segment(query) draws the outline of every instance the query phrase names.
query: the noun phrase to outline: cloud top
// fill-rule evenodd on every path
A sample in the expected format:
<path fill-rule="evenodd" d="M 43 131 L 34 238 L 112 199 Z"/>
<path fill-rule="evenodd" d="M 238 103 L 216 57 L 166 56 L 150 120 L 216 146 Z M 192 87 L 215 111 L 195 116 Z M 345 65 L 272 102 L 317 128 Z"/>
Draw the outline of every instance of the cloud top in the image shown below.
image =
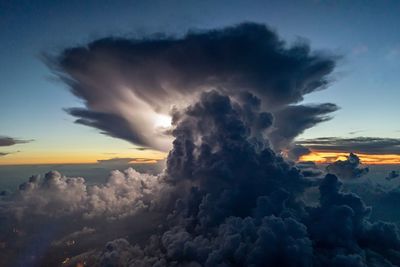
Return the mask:
<path fill-rule="evenodd" d="M 192 31 L 183 36 L 175 37 L 156 35 L 145 38 L 118 38 L 110 37 L 96 40 L 86 45 L 65 49 L 61 54 L 47 58 L 50 67 L 69 87 L 72 93 L 84 101 L 86 108 L 67 109 L 68 113 L 77 118 L 76 122 L 99 129 L 102 133 L 128 141 L 138 145 L 165 150 L 169 150 L 171 138 L 165 136 L 163 131 L 154 127 L 158 114 L 167 114 L 173 106 L 186 105 L 193 101 L 193 96 L 205 90 L 215 89 L 230 94 L 239 94 L 243 92 L 250 92 L 262 100 L 263 108 L 269 111 L 281 109 L 288 105 L 300 102 L 305 94 L 324 89 L 329 83 L 331 74 L 336 64 L 336 57 L 322 53 L 312 52 L 308 44 L 299 42 L 290 46 L 280 39 L 277 34 L 264 25 L 253 23 L 245 23 L 234 26 L 214 30 Z M 334 111 L 335 107 L 321 106 L 322 112 Z"/>

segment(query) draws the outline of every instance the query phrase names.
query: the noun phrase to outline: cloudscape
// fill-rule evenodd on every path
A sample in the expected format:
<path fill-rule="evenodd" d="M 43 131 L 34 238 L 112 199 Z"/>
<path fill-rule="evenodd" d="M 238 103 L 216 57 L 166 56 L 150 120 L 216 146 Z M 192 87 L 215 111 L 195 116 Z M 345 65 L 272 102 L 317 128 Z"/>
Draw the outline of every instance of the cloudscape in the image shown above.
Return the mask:
<path fill-rule="evenodd" d="M 145 1 L 111 3 L 106 1 L 22 3 L 1 3 L 1 19 L 8 28 L 3 35 L 7 39 L 1 52 L 10 69 L 2 70 L 0 153 L 0 266 L 185 266 L 189 267 L 238 266 L 311 266 L 400 266 L 400 213 L 396 204 L 400 199 L 400 132 L 398 103 L 399 37 L 393 23 L 398 21 L 399 3 L 335 2 L 263 2 L 219 1 L 214 3 Z M 380 25 L 371 25 L 372 18 Z"/>

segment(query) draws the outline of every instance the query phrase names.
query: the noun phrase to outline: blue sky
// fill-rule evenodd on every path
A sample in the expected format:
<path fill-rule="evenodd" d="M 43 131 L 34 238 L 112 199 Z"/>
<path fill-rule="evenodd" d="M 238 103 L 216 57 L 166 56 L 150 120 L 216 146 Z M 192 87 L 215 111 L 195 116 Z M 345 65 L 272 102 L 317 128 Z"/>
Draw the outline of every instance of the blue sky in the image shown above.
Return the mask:
<path fill-rule="evenodd" d="M 301 37 L 309 40 L 313 48 L 331 51 L 342 56 L 334 77 L 336 81 L 326 90 L 308 95 L 304 103 L 334 102 L 342 108 L 335 113 L 334 119 L 308 130 L 302 137 L 309 138 L 324 136 L 349 136 L 349 132 L 360 131 L 355 135 L 389 137 L 400 137 L 399 109 L 400 33 L 398 26 L 400 22 L 400 1 L 394 1 L 167 1 L 98 1 L 31 1 L 18 1 L 18 4 L 0 4 L 0 30 L 2 37 L 0 44 L 0 113 L 0 135 L 36 140 L 34 142 L 6 149 L 10 151 L 27 149 L 40 152 L 69 150 L 73 151 L 114 152 L 125 151 L 134 145 L 99 134 L 96 130 L 73 124 L 73 118 L 64 112 L 62 108 L 81 106 L 78 100 L 67 91 L 64 85 L 51 79 L 51 73 L 40 59 L 41 52 L 58 51 L 66 47 L 85 43 L 96 38 L 111 35 L 125 36 L 158 32 L 180 34 L 190 29 L 221 27 L 245 21 L 263 22 L 271 26 L 289 43 Z"/>

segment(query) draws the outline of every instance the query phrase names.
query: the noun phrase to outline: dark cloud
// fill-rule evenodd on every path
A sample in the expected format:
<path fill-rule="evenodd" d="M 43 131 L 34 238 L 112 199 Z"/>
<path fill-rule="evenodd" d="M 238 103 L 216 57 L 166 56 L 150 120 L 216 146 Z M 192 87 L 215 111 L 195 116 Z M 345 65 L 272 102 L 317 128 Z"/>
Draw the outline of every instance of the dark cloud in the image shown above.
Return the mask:
<path fill-rule="evenodd" d="M 295 166 L 300 170 L 303 176 L 312 178 L 313 177 L 321 177 L 325 174 L 323 170 L 315 163 L 311 161 L 300 161 L 302 162 L 297 162 Z"/>
<path fill-rule="evenodd" d="M 0 146 L 12 146 L 18 144 L 28 143 L 34 140 L 26 140 L 11 138 L 13 137 L 0 136 Z"/>
<path fill-rule="evenodd" d="M 293 145 L 289 147 L 287 153 L 287 157 L 292 160 L 297 161 L 301 156 L 306 155 L 312 152 L 311 151 L 311 150 L 301 145 Z"/>
<path fill-rule="evenodd" d="M 4 152 L 0 152 L 0 157 L 5 156 L 10 154 L 11 153 Z"/>
<path fill-rule="evenodd" d="M 398 171 L 392 170 L 394 171 L 389 172 L 389 174 L 384 178 L 389 181 L 397 178 L 400 177 L 400 175 L 399 171 Z"/>
<path fill-rule="evenodd" d="M 356 154 L 350 153 L 346 160 L 338 160 L 334 162 L 329 164 L 326 168 L 327 172 L 331 173 L 336 175 L 342 179 L 350 179 L 359 178 L 369 172 L 369 168 L 367 167 L 361 167 L 361 162 L 359 158 Z"/>
<path fill-rule="evenodd" d="M 335 104 L 325 103 L 326 104 L 314 105 L 293 105 L 285 108 L 274 113 L 275 122 L 274 126 L 276 129 L 272 131 L 269 137 L 274 146 L 275 150 L 280 150 L 287 147 L 294 139 L 296 137 L 307 129 L 312 127 L 319 123 L 329 120 L 330 118 L 329 114 L 337 110 L 338 108 Z"/>
<path fill-rule="evenodd" d="M 346 138 L 327 137 L 320 137 L 322 138 L 309 139 L 298 141 L 297 143 L 305 146 L 312 150 L 322 151 L 337 152 L 346 152 L 353 151 L 354 153 L 367 154 L 400 154 L 400 139 L 394 138 L 365 137 Z"/>
<path fill-rule="evenodd" d="M 175 117 L 176 128 L 173 133 L 175 138 L 174 145 L 167 160 L 166 181 L 178 188 L 181 196 L 177 199 L 170 215 L 160 234 L 155 235 L 144 248 L 138 250 L 124 242 L 123 249 L 115 248 L 115 255 L 124 255 L 116 258 L 135 266 L 235 266 L 335 266 L 368 266 L 374 263 L 378 266 L 386 263 L 399 264 L 398 253 L 390 254 L 400 247 L 400 240 L 397 228 L 394 224 L 379 222 L 373 223 L 368 221 L 370 210 L 358 196 L 342 192 L 340 182 L 336 176 L 328 174 L 321 182 L 319 188 L 320 199 L 315 207 L 309 207 L 299 200 L 300 194 L 311 185 L 302 175 L 266 146 L 254 141 L 251 129 L 252 122 L 248 121 L 243 110 L 243 103 L 238 105 L 230 98 L 215 92 L 203 93 L 199 101 Z M 102 258 L 108 248 L 98 255 L 105 266 L 109 258 Z M 253 110 L 253 117 L 257 116 L 258 110 Z M 376 240 L 383 240 L 378 246 Z"/>
<path fill-rule="evenodd" d="M 304 95 L 323 89 L 329 84 L 329 75 L 336 65 L 336 57 L 320 52 L 312 52 L 308 44 L 299 42 L 290 46 L 280 39 L 277 34 L 264 25 L 253 23 L 246 23 L 217 30 L 192 31 L 181 37 L 171 37 L 156 35 L 141 39 L 133 38 L 129 39 L 112 37 L 100 39 L 85 45 L 64 50 L 59 56 L 47 56 L 46 60 L 52 69 L 69 87 L 73 94 L 84 100 L 87 109 L 72 109 L 68 112 L 79 119 L 75 122 L 100 129 L 105 134 L 126 140 L 135 144 L 165 150 L 170 148 L 170 138 L 162 135 L 153 128 L 157 119 L 157 113 L 168 114 L 172 105 L 185 105 L 191 102 L 194 94 L 212 88 L 231 94 L 238 94 L 248 91 L 262 100 L 263 109 L 270 110 L 284 109 L 286 105 L 296 103 L 302 100 Z M 306 109 L 323 109 L 316 116 L 324 115 L 336 109 L 332 104 L 313 107 L 296 107 L 307 113 Z M 314 123 L 310 122 L 293 133 L 302 131 Z M 288 127 L 281 118 L 278 127 Z M 291 107 L 286 113 L 292 111 L 295 107 Z M 316 119 L 314 124 L 324 120 Z M 282 132 L 278 129 L 275 134 Z"/>
<path fill-rule="evenodd" d="M 144 147 L 137 147 L 133 148 L 133 149 L 141 151 L 150 150 L 150 148 Z"/>

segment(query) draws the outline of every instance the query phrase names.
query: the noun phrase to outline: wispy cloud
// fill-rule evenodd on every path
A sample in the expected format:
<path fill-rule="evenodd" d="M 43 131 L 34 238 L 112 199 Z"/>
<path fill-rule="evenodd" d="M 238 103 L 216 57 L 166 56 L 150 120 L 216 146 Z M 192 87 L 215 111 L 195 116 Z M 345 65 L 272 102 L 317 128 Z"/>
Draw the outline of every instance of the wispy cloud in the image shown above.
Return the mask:
<path fill-rule="evenodd" d="M 131 158 L 121 158 L 115 157 L 117 158 L 106 159 L 98 160 L 98 163 L 101 164 L 149 164 L 156 163 L 160 160 L 156 159 L 148 158 L 135 158 L 137 157 Z"/>
<path fill-rule="evenodd" d="M 400 154 L 400 139 L 398 138 L 363 137 L 345 138 L 335 137 L 324 137 L 320 138 L 316 138 L 297 141 L 298 144 L 303 145 L 312 150 L 318 151 L 337 152 L 352 152 L 364 154 Z"/>
<path fill-rule="evenodd" d="M 34 141 L 32 140 L 26 140 L 18 139 L 10 137 L 4 136 L 0 136 L 0 146 L 12 146 L 18 144 L 28 143 Z"/>

